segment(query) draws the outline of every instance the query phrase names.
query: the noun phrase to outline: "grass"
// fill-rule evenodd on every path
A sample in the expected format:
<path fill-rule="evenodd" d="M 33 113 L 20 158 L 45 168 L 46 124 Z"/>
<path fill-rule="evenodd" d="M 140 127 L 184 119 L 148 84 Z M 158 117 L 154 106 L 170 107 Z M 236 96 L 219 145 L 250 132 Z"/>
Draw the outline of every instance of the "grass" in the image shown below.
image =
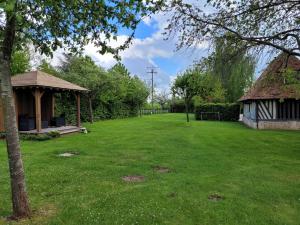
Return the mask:
<path fill-rule="evenodd" d="M 127 119 L 99 122 L 92 125 L 86 124 L 92 133 L 71 135 L 43 142 L 22 141 L 23 157 L 26 169 L 26 176 L 31 205 L 35 213 L 31 220 L 24 220 L 14 224 L 49 224 L 53 225 L 68 224 L 102 224 L 106 225 L 121 224 L 162 224 L 171 225 L 220 224 L 283 225 L 300 224 L 300 133 L 284 131 L 258 131 L 249 129 L 238 123 L 191 121 L 188 125 L 183 114 L 166 114 Z M 11 211 L 10 194 L 5 144 L 1 142 L 0 160 L 0 217 L 7 217 Z M 145 181 L 138 183 L 126 183 L 120 178 L 127 175 L 145 175 Z M 162 174 L 154 171 L 152 166 L 162 166 L 170 168 L 173 172 Z M 224 196 L 224 200 L 216 202 L 208 200 L 209 195 L 215 193 Z M 74 152 L 78 154 L 71 158 L 63 158 L 56 155 L 64 152 Z M 9 223 L 2 219 L 0 224 Z"/>

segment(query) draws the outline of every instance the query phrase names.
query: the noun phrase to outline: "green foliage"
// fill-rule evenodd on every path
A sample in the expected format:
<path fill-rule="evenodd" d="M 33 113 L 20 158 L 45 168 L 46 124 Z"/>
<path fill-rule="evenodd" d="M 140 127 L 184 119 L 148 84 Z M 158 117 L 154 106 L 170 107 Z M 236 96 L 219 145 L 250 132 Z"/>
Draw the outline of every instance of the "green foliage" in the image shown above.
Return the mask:
<path fill-rule="evenodd" d="M 207 120 L 217 120 L 219 119 L 217 114 L 218 112 L 220 116 L 220 120 L 227 121 L 238 121 L 239 119 L 240 109 L 240 105 L 235 103 L 231 104 L 227 103 L 207 103 L 205 104 L 201 104 L 196 106 L 195 109 L 195 119 L 198 120 L 202 120 L 200 119 Z M 203 113 L 202 115 L 201 117 L 201 113 Z"/>
<path fill-rule="evenodd" d="M 215 48 L 213 53 L 208 57 L 202 60 L 201 64 L 205 71 L 213 76 L 217 80 L 222 83 L 217 84 L 223 88 L 226 102 L 236 102 L 253 83 L 255 67 L 256 64 L 255 59 L 244 50 L 244 42 L 238 41 L 234 39 L 227 35 L 221 38 L 215 38 Z"/>
<path fill-rule="evenodd" d="M 124 76 L 130 76 L 130 72 L 128 70 L 123 64 L 119 62 L 110 69 L 107 71 L 113 75 L 117 76 L 121 75 L 120 74 Z"/>
<path fill-rule="evenodd" d="M 173 93 L 173 97 L 176 97 L 176 95 L 180 98 L 184 99 L 185 103 L 185 110 L 188 123 L 189 121 L 189 114 L 192 110 L 191 105 L 193 106 L 192 100 L 197 97 L 201 100 L 207 102 L 224 101 L 224 92 L 220 84 L 219 80 L 213 77 L 208 73 L 206 73 L 197 66 L 196 66 L 191 69 L 187 69 L 182 75 L 178 75 L 171 89 Z M 181 105 L 177 105 L 172 103 L 172 107 L 170 111 L 173 112 L 181 112 Z"/>
<path fill-rule="evenodd" d="M 18 50 L 14 51 L 12 57 L 11 70 L 11 74 L 13 75 L 21 73 L 28 72 L 31 68 L 30 61 L 30 57 L 29 53 L 27 49 L 23 49 L 25 50 Z"/>
<path fill-rule="evenodd" d="M 185 101 L 183 99 L 175 98 L 171 100 L 170 107 L 170 112 L 173 113 L 182 113 L 186 112 L 185 105 Z M 191 101 L 188 106 L 189 113 L 193 113 L 194 111 L 194 103 L 195 102 Z"/>
<path fill-rule="evenodd" d="M 40 70 L 47 73 L 52 75 L 55 76 L 59 77 L 59 73 L 56 68 L 55 68 L 46 60 L 44 59 L 40 62 L 42 63 L 38 66 L 38 70 Z"/>
<path fill-rule="evenodd" d="M 81 100 L 81 117 L 82 121 L 89 121 L 89 97 L 92 102 L 93 114 L 95 119 L 110 119 L 134 116 L 138 115 L 138 111 L 145 103 L 149 93 L 144 83 L 136 76 L 131 76 L 125 66 L 119 63 L 117 64 L 107 71 L 96 65 L 92 59 L 86 56 L 84 57 L 69 56 L 65 55 L 65 60 L 59 69 L 51 67 L 48 63 L 44 62 L 40 68 L 44 71 L 53 73 L 61 78 L 89 89 L 89 93 L 83 93 Z M 66 92 L 56 95 L 56 114 L 65 116 L 68 123 L 75 123 L 76 119 L 76 108 L 75 97 L 73 93 Z"/>
<path fill-rule="evenodd" d="M 168 109 L 170 104 L 169 94 L 166 91 L 162 91 L 154 95 L 154 102 L 158 104 L 159 104 L 161 109 Z"/>
<path fill-rule="evenodd" d="M 143 105 L 143 109 L 150 110 L 152 109 L 152 104 L 151 103 L 147 103 Z M 155 102 L 153 104 L 153 109 L 157 109 L 156 110 L 162 109 L 160 104 Z"/>
<path fill-rule="evenodd" d="M 59 132 L 57 131 L 50 131 L 50 132 L 43 134 L 21 134 L 19 135 L 21 140 L 32 141 L 45 141 L 60 137 L 61 136 Z"/>
<path fill-rule="evenodd" d="M 209 73 L 204 71 L 199 67 L 196 66 L 191 69 L 186 70 L 183 74 L 177 77 L 174 84 L 172 88 L 173 96 L 177 95 L 183 98 L 187 98 L 189 103 L 193 98 L 198 97 L 199 100 L 205 102 L 223 102 L 225 93 L 224 89 L 223 89 L 220 81 Z"/>
<path fill-rule="evenodd" d="M 15 27 L 6 27 L 11 31 L 16 31 L 17 37 L 14 42 L 13 38 L 9 39 L 15 43 L 9 43 L 13 48 L 15 44 L 22 44 L 25 42 L 30 42 L 42 53 L 49 55 L 59 48 L 67 48 L 74 53 L 82 52 L 84 46 L 91 43 L 100 48 L 99 52 L 103 54 L 108 52 L 118 56 L 119 52 L 128 46 L 134 35 L 134 30 L 143 17 L 155 12 L 160 8 L 162 1 L 147 0 L 147 1 L 140 0 L 134 1 L 105 1 L 101 0 L 91 1 L 75 1 L 71 0 L 61 1 L 49 1 L 39 0 L 31 1 L 27 0 L 23 1 L 17 1 L 11 0 L 0 4 L 0 13 L 12 22 L 8 24 Z M 129 31 L 128 39 L 122 44 L 116 47 L 108 44 L 111 40 L 116 40 L 122 26 Z M 5 23 L 0 23 L 0 31 L 5 34 Z M 13 35 L 16 33 L 8 32 L 9 34 Z"/>
<path fill-rule="evenodd" d="M 194 1 L 175 0 L 167 1 L 169 6 L 167 11 L 172 12 L 172 16 L 168 21 L 168 25 L 166 28 L 166 33 L 169 37 L 178 36 L 177 48 L 194 47 L 200 43 L 209 41 L 222 36 L 226 33 L 236 40 L 245 42 L 244 49 L 261 50 L 265 48 L 268 50 L 282 51 L 296 56 L 300 56 L 299 25 L 299 13 L 300 1 L 274 0 L 270 1 L 262 0 L 206 0 L 207 4 L 194 4 Z"/>
<path fill-rule="evenodd" d="M 20 138 L 21 140 L 30 141 L 44 141 L 52 139 L 52 137 L 50 135 L 46 134 L 20 134 Z"/>
<path fill-rule="evenodd" d="M 60 132 L 58 131 L 51 131 L 47 133 L 47 135 L 53 138 L 56 138 L 61 136 Z"/>
<path fill-rule="evenodd" d="M 284 85 L 283 87 L 290 92 L 296 93 L 295 94 L 296 98 L 299 99 L 300 99 L 300 72 L 298 71 L 293 70 L 289 68 L 288 68 L 284 71 L 283 72 Z"/>

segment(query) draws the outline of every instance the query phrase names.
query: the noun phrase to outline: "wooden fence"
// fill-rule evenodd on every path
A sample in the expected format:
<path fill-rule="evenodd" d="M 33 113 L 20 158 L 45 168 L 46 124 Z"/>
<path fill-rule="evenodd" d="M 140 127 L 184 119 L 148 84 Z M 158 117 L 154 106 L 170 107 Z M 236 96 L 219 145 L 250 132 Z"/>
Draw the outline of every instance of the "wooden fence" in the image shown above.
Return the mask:
<path fill-rule="evenodd" d="M 167 109 L 152 109 L 154 110 L 148 109 L 143 109 L 140 111 L 140 115 L 145 115 L 160 114 L 169 113 L 169 110 Z"/>

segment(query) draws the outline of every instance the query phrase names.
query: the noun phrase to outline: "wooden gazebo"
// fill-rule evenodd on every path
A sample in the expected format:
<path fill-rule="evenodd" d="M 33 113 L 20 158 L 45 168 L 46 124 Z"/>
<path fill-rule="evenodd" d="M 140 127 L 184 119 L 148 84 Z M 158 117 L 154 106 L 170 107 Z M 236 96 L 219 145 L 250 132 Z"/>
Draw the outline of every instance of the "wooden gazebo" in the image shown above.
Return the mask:
<path fill-rule="evenodd" d="M 56 130 L 62 133 L 67 133 L 79 131 L 81 126 L 80 117 L 80 93 L 88 91 L 89 90 L 64 80 L 41 71 L 33 71 L 26 73 L 17 75 L 12 77 L 12 82 L 18 126 L 20 132 L 29 133 L 46 133 L 53 130 Z M 56 117 L 55 114 L 55 93 L 61 92 L 68 91 L 73 92 L 76 97 L 77 107 L 77 122 L 76 126 L 67 126 L 65 123 L 64 118 Z M 0 101 L 0 131 L 4 131 L 3 120 L 3 114 L 2 105 Z"/>

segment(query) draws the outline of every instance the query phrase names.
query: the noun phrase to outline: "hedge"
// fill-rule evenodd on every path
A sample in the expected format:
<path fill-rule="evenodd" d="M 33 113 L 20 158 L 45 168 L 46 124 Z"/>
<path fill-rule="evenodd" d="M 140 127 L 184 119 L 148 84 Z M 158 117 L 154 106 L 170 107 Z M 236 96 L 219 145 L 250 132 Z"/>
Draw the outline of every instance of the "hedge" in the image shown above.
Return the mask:
<path fill-rule="evenodd" d="M 239 119 L 240 109 L 240 105 L 236 103 L 208 103 L 206 104 L 201 104 L 195 107 L 195 119 L 198 120 L 220 120 L 218 119 L 225 121 L 238 121 Z"/>
<path fill-rule="evenodd" d="M 170 105 L 170 109 L 168 110 L 172 113 L 185 113 L 185 105 L 184 101 L 175 101 L 177 102 L 172 102 Z M 192 113 L 194 112 L 194 106 L 192 102 L 191 102 L 188 107 L 189 108 L 189 112 Z"/>

